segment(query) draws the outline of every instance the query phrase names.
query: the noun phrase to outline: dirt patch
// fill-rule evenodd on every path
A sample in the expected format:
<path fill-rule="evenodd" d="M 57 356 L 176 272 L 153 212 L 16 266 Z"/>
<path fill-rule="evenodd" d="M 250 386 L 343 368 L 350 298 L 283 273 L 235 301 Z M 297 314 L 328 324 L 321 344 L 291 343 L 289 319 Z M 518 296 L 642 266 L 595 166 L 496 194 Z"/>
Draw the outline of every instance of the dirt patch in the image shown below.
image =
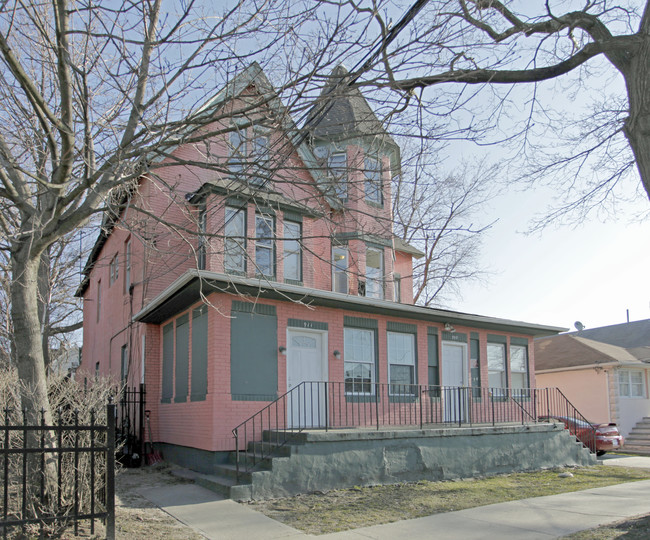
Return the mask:
<path fill-rule="evenodd" d="M 138 494 L 138 490 L 144 488 L 162 488 L 172 484 L 187 483 L 188 481 L 172 475 L 169 466 L 163 465 L 122 470 L 116 477 L 116 537 L 125 539 L 140 538 L 150 540 L 201 540 L 205 538 L 186 525 L 179 522 Z"/>
<path fill-rule="evenodd" d="M 248 503 L 255 509 L 276 520 L 311 534 L 322 534 L 409 519 L 496 503 L 581 490 L 650 478 L 650 470 L 605 466 L 563 469 L 505 475 L 482 479 L 439 482 L 424 481 L 415 483 L 356 488 L 303 495 L 287 498 Z M 561 474 L 568 472 L 572 475 Z"/>
<path fill-rule="evenodd" d="M 116 475 L 116 539 L 121 540 L 141 539 L 152 540 L 204 540 L 204 537 L 167 514 L 138 493 L 138 489 L 155 488 L 163 489 L 169 485 L 189 482 L 172 474 L 169 466 L 162 464 L 156 466 L 119 470 Z M 76 536 L 71 526 L 59 538 L 66 540 L 92 539 L 96 540 L 105 538 L 105 527 L 100 521 L 96 521 L 94 534 L 91 534 L 89 522 L 81 522 Z M 33 539 L 38 537 L 36 530 Z M 28 533 L 27 538 L 32 538 Z"/>

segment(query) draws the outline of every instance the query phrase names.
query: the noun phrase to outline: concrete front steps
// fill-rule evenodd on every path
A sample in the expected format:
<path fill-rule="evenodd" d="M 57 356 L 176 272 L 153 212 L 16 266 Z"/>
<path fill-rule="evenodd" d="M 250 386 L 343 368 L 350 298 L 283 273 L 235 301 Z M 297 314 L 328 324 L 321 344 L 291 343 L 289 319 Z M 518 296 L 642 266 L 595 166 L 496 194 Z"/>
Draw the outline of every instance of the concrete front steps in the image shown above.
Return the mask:
<path fill-rule="evenodd" d="M 643 455 L 650 455 L 650 417 L 645 417 L 640 421 L 638 422 L 625 439 L 624 445 L 621 449 L 622 452 L 626 452 Z"/>
<path fill-rule="evenodd" d="M 421 429 L 307 431 L 288 435 L 288 442 L 281 447 L 269 442 L 261 443 L 274 454 L 262 462 L 257 455 L 253 472 L 244 472 L 244 460 L 253 460 L 252 443 L 246 452 L 240 452 L 240 475 L 237 481 L 234 451 L 226 463 L 213 465 L 213 474 L 191 473 L 196 483 L 235 500 L 265 499 L 333 489 L 424 480 L 448 480 L 564 466 L 580 466 L 596 464 L 596 458 L 560 424 L 515 425 Z M 274 440 L 275 432 L 264 432 L 264 441 Z"/>

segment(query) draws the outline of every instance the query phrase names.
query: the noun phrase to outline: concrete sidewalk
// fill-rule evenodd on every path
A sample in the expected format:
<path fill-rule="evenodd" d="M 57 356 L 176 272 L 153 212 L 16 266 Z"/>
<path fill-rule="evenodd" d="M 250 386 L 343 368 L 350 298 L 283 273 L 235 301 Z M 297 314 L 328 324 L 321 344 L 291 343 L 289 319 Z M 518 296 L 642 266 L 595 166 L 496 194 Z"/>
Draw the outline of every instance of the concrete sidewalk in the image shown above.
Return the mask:
<path fill-rule="evenodd" d="M 244 505 L 223 499 L 212 492 L 193 484 L 180 484 L 159 489 L 142 489 L 138 492 L 172 516 L 210 539 L 221 540 L 253 539 L 257 540 L 318 538 L 323 540 L 414 539 L 436 538 L 454 540 L 465 540 L 490 538 L 509 539 L 550 539 L 650 512 L 650 479 L 577 492 L 490 505 L 470 509 L 325 535 L 311 536 L 273 520 Z M 631 466 L 630 458 L 618 455 L 615 459 L 607 460 L 607 464 Z M 650 461 L 642 463 L 647 466 Z"/>

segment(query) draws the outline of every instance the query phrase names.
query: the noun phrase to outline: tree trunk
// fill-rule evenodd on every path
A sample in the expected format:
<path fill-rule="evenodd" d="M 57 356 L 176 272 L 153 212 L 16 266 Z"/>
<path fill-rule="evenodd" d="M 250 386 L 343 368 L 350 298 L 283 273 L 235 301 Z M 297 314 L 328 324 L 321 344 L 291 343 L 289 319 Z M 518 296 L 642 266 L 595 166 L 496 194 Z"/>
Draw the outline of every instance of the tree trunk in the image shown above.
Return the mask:
<path fill-rule="evenodd" d="M 626 83 L 629 105 L 629 115 L 625 122 L 624 133 L 633 151 L 640 177 L 647 194 L 650 199 L 650 52 L 650 36 L 642 34 L 643 40 L 638 50 L 623 70 L 619 68 L 623 75 Z"/>
<path fill-rule="evenodd" d="M 38 284 L 40 257 L 29 253 L 29 245 L 24 245 L 12 253 L 12 274 L 11 307 L 17 368 L 21 386 L 20 390 L 23 409 L 27 412 L 26 419 L 29 424 L 40 424 L 42 414 L 46 425 L 52 425 L 52 417 L 47 390 L 47 383 L 38 307 Z M 56 481 L 56 461 L 53 454 L 46 454 L 45 485 L 48 493 L 52 494 Z M 37 454 L 33 454 L 29 462 L 28 483 L 33 489 L 40 484 L 40 466 Z M 39 431 L 29 431 L 28 447 L 37 447 L 40 443 Z M 52 448 L 55 444 L 55 439 L 49 431 L 46 435 L 46 445 Z"/>

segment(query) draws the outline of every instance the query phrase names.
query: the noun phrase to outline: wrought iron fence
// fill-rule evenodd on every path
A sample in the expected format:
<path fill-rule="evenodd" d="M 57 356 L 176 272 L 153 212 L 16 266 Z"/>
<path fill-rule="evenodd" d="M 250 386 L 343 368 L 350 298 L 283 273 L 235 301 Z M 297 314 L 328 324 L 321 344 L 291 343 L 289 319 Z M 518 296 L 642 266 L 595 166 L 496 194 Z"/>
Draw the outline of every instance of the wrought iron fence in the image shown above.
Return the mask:
<path fill-rule="evenodd" d="M 116 439 L 116 445 L 119 450 L 118 458 L 124 467 L 139 467 L 143 462 L 145 434 L 146 389 L 144 384 L 139 384 L 139 386 L 125 387 L 120 394 L 117 406 Z"/>
<path fill-rule="evenodd" d="M 523 424 L 551 421 L 563 422 L 566 428 L 591 451 L 595 451 L 595 431 L 559 389 L 460 387 L 421 385 L 404 385 L 368 382 L 355 385 L 343 382 L 302 382 L 233 429 L 235 442 L 237 475 L 241 470 L 249 471 L 288 441 L 291 435 L 309 429 L 370 428 L 378 430 L 383 427 L 432 427 L 438 425 L 464 426 L 518 423 Z M 243 461 L 240 456 L 240 450 L 247 453 Z"/>
<path fill-rule="evenodd" d="M 39 538 L 48 537 L 68 526 L 73 526 L 75 535 L 79 534 L 79 523 L 89 523 L 90 535 L 95 534 L 95 522 L 100 519 L 105 523 L 107 540 L 115 539 L 115 513 L 114 492 L 116 406 L 111 402 L 105 407 L 106 418 L 99 421 L 94 411 L 89 412 L 89 423 L 81 425 L 79 412 L 59 410 L 55 415 L 54 425 L 46 425 L 44 412 L 40 416 L 40 421 L 28 423 L 26 412 L 22 411 L 22 421 L 13 421 L 15 411 L 4 409 L 4 422 L 0 427 L 0 474 L 2 478 L 2 497 L 0 533 L 5 538 L 18 528 L 24 536 L 30 526 L 37 529 Z"/>

